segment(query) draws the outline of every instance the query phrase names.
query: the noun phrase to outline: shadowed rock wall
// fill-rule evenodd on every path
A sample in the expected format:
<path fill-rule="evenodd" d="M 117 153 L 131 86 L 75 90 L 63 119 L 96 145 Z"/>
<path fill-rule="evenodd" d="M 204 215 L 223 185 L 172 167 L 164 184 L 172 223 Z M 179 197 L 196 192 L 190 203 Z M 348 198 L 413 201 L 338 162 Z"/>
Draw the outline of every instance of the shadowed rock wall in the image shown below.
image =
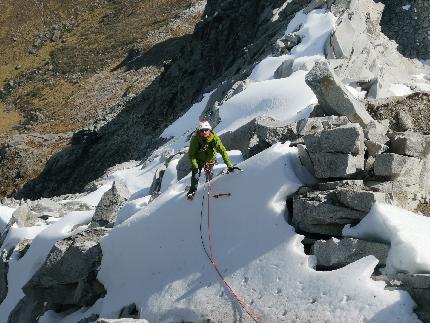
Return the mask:
<path fill-rule="evenodd" d="M 381 21 L 382 27 L 382 31 L 391 39 L 395 40 L 399 45 L 399 51 L 404 55 L 411 58 L 430 59 L 430 1 L 426 0 L 383 0 L 385 7 Z"/>

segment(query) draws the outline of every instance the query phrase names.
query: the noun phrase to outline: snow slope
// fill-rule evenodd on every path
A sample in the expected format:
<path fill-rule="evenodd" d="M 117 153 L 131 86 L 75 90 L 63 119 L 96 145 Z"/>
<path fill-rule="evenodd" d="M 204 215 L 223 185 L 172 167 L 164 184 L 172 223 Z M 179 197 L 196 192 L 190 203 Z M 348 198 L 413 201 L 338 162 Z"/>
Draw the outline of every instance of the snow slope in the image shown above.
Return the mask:
<path fill-rule="evenodd" d="M 417 320 L 412 312 L 413 302 L 405 292 L 393 292 L 384 290 L 384 283 L 371 281 L 370 276 L 377 262 L 376 258 L 368 257 L 340 270 L 331 272 L 317 272 L 312 269 L 313 258 L 304 254 L 300 236 L 285 222 L 285 196 L 295 191 L 302 184 L 297 175 L 302 171 L 297 159 L 297 151 L 286 143 L 276 145 L 239 165 L 245 172 L 219 176 L 211 184 L 214 192 L 233 192 L 231 197 L 212 199 L 212 232 L 213 250 L 218 262 L 219 268 L 228 281 L 247 301 L 252 303 L 265 322 L 305 322 L 355 322 L 371 320 L 375 322 L 413 322 Z M 184 199 L 184 187 L 189 177 L 171 187 L 154 202 L 114 229 L 102 244 L 104 255 L 99 277 L 108 292 L 106 297 L 86 312 L 87 317 L 93 311 L 100 312 L 102 317 L 116 317 L 122 306 L 135 302 L 144 317 L 152 322 L 198 321 L 208 317 L 215 321 L 230 322 L 242 315 L 225 292 L 213 273 L 201 245 L 199 232 L 201 199 L 205 192 L 202 185 L 192 203 Z M 74 322 L 74 318 L 60 322 Z"/>

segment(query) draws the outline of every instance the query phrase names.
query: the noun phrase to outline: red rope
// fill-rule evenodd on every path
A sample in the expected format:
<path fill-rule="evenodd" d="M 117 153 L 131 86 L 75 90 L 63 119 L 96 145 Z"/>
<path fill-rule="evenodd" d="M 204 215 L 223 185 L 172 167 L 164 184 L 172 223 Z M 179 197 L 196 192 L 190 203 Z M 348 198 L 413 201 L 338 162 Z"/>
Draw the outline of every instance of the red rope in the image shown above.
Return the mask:
<path fill-rule="evenodd" d="M 208 230 L 209 258 L 212 268 L 218 277 L 218 278 L 230 294 L 250 316 L 255 322 L 260 323 L 264 323 L 255 312 L 250 305 L 245 302 L 245 301 L 241 299 L 240 295 L 228 284 L 223 276 L 219 270 L 216 263 L 216 259 L 212 252 L 211 229 L 211 215 L 210 211 L 211 189 L 210 183 L 211 175 L 211 167 L 206 167 L 205 164 L 205 169 L 208 186 L 208 224 L 207 222 Z"/>

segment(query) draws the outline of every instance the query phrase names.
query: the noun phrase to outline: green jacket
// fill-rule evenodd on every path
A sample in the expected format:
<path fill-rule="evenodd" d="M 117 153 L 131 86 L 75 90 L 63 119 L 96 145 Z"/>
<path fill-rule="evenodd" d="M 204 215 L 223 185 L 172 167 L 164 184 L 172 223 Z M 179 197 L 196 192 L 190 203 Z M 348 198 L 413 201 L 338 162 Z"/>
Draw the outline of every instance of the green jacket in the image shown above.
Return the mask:
<path fill-rule="evenodd" d="M 205 162 L 211 162 L 216 160 L 216 152 L 220 153 L 227 167 L 232 167 L 233 165 L 229 157 L 225 148 L 220 139 L 216 134 L 212 132 L 212 134 L 207 140 L 203 139 L 196 135 L 192 137 L 188 153 L 193 169 L 197 169 Z"/>

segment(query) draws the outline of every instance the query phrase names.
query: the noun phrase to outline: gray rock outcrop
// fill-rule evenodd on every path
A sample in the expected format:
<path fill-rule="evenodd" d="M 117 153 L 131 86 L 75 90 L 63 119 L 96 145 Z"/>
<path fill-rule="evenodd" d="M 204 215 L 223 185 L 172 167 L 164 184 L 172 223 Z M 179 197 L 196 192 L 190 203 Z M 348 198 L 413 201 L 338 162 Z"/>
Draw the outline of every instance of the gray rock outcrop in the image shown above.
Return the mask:
<path fill-rule="evenodd" d="M 384 8 L 382 2 L 376 3 L 371 0 L 352 0 L 344 2 L 344 9 L 338 12 L 336 30 L 326 43 L 326 56 L 332 65 L 336 67 L 336 72 L 340 79 L 358 84 L 366 91 L 369 98 L 378 98 L 396 95 L 390 87 L 392 83 L 404 83 L 413 85 L 415 81 L 413 75 L 425 71 L 425 67 L 418 61 L 413 61 L 404 57 L 396 50 L 397 44 L 387 38 L 381 30 L 380 23 Z M 412 46 L 417 45 L 411 42 Z"/>
<path fill-rule="evenodd" d="M 424 135 L 414 132 L 403 132 L 401 133 L 394 133 L 390 134 L 390 148 L 393 153 L 403 155 L 414 157 L 424 157 L 430 154 L 430 135 Z"/>
<path fill-rule="evenodd" d="M 300 190 L 293 198 L 293 207 L 292 223 L 296 229 L 302 232 L 314 233 L 335 236 L 342 236 L 342 229 L 347 224 L 357 224 L 366 214 L 366 212 L 355 210 L 347 207 L 339 203 L 337 199 L 335 191 L 307 191 L 305 190 L 303 194 Z"/>
<path fill-rule="evenodd" d="M 385 266 L 386 260 L 390 246 L 386 244 L 370 242 L 351 238 L 333 239 L 326 240 L 320 240 L 316 241 L 312 248 L 312 252 L 316 257 L 318 266 L 331 270 L 340 268 L 345 266 L 368 255 L 374 255 L 379 261 L 378 266 Z"/>
<path fill-rule="evenodd" d="M 13 221 L 20 227 L 28 227 L 42 224 L 44 222 L 39 219 L 39 214 L 30 210 L 30 208 L 26 205 L 24 204 L 20 206 L 13 212 L 12 217 Z"/>
<path fill-rule="evenodd" d="M 102 226 L 107 227 L 113 227 L 115 223 L 116 217 L 119 210 L 127 202 L 131 195 L 131 194 L 124 182 L 116 180 L 112 185 L 111 189 L 106 192 L 102 197 L 96 208 L 95 213 L 92 219 L 91 224 L 92 227 Z"/>
<path fill-rule="evenodd" d="M 305 79 L 306 83 L 313 91 L 317 97 L 321 108 L 329 115 L 335 115 L 346 116 L 351 122 L 358 123 L 362 126 L 364 126 L 373 120 L 366 110 L 364 103 L 355 98 L 346 88 L 330 66 L 326 61 L 320 61 L 315 63 L 315 65 L 307 75 Z"/>
<path fill-rule="evenodd" d="M 311 117 L 304 119 L 299 120 L 297 123 L 297 131 L 298 135 L 303 136 L 317 133 L 324 130 L 327 130 L 346 125 L 350 123 L 346 116 L 328 116 L 324 117 Z"/>
<path fill-rule="evenodd" d="M 303 136 L 304 145 L 298 144 L 298 155 L 303 166 L 318 179 L 325 180 L 343 179 L 357 180 L 366 178 L 365 185 L 369 188 L 356 191 L 347 190 L 338 193 L 337 201 L 344 206 L 349 208 L 368 212 L 372 204 L 376 202 L 389 202 L 412 211 L 418 210 L 427 212 L 428 196 L 430 196 L 430 175 L 429 136 L 411 132 L 389 132 L 388 122 L 379 122 L 371 121 L 362 128 L 359 124 L 347 122 L 343 124 L 341 117 L 331 117 L 318 117 L 301 120 L 297 123 L 297 134 Z M 358 198 L 359 204 L 353 205 Z"/>
<path fill-rule="evenodd" d="M 23 288 L 25 296 L 21 303 L 17 305 L 12 316 L 19 313 L 20 317 L 29 317 L 35 314 L 35 308 L 39 311 L 50 309 L 55 309 L 61 306 L 90 306 L 99 298 L 103 296 L 106 292 L 102 284 L 97 280 L 96 276 L 101 263 L 102 251 L 99 243 L 100 239 L 107 234 L 107 229 L 101 228 L 93 228 L 63 240 L 56 242 L 49 253 L 44 263 Z M 34 304 L 28 307 L 27 304 Z M 34 322 L 30 320 L 26 322 Z"/>
<path fill-rule="evenodd" d="M 430 40 L 428 36 L 430 32 L 429 18 L 430 14 L 430 8 L 427 0 L 416 0 L 407 2 L 400 0 L 383 0 L 385 7 L 382 15 L 381 24 L 382 30 L 389 38 L 394 40 L 398 45 L 398 51 L 407 57 L 412 58 L 428 59 L 430 56 Z"/>
<path fill-rule="evenodd" d="M 374 278 L 386 282 L 389 288 L 394 289 L 402 289 L 408 291 L 411 296 L 417 304 L 417 309 L 416 307 L 415 312 L 418 316 L 423 322 L 430 322 L 430 275 L 426 274 L 417 274 L 399 273 L 388 277 L 384 276 L 378 276 Z"/>

